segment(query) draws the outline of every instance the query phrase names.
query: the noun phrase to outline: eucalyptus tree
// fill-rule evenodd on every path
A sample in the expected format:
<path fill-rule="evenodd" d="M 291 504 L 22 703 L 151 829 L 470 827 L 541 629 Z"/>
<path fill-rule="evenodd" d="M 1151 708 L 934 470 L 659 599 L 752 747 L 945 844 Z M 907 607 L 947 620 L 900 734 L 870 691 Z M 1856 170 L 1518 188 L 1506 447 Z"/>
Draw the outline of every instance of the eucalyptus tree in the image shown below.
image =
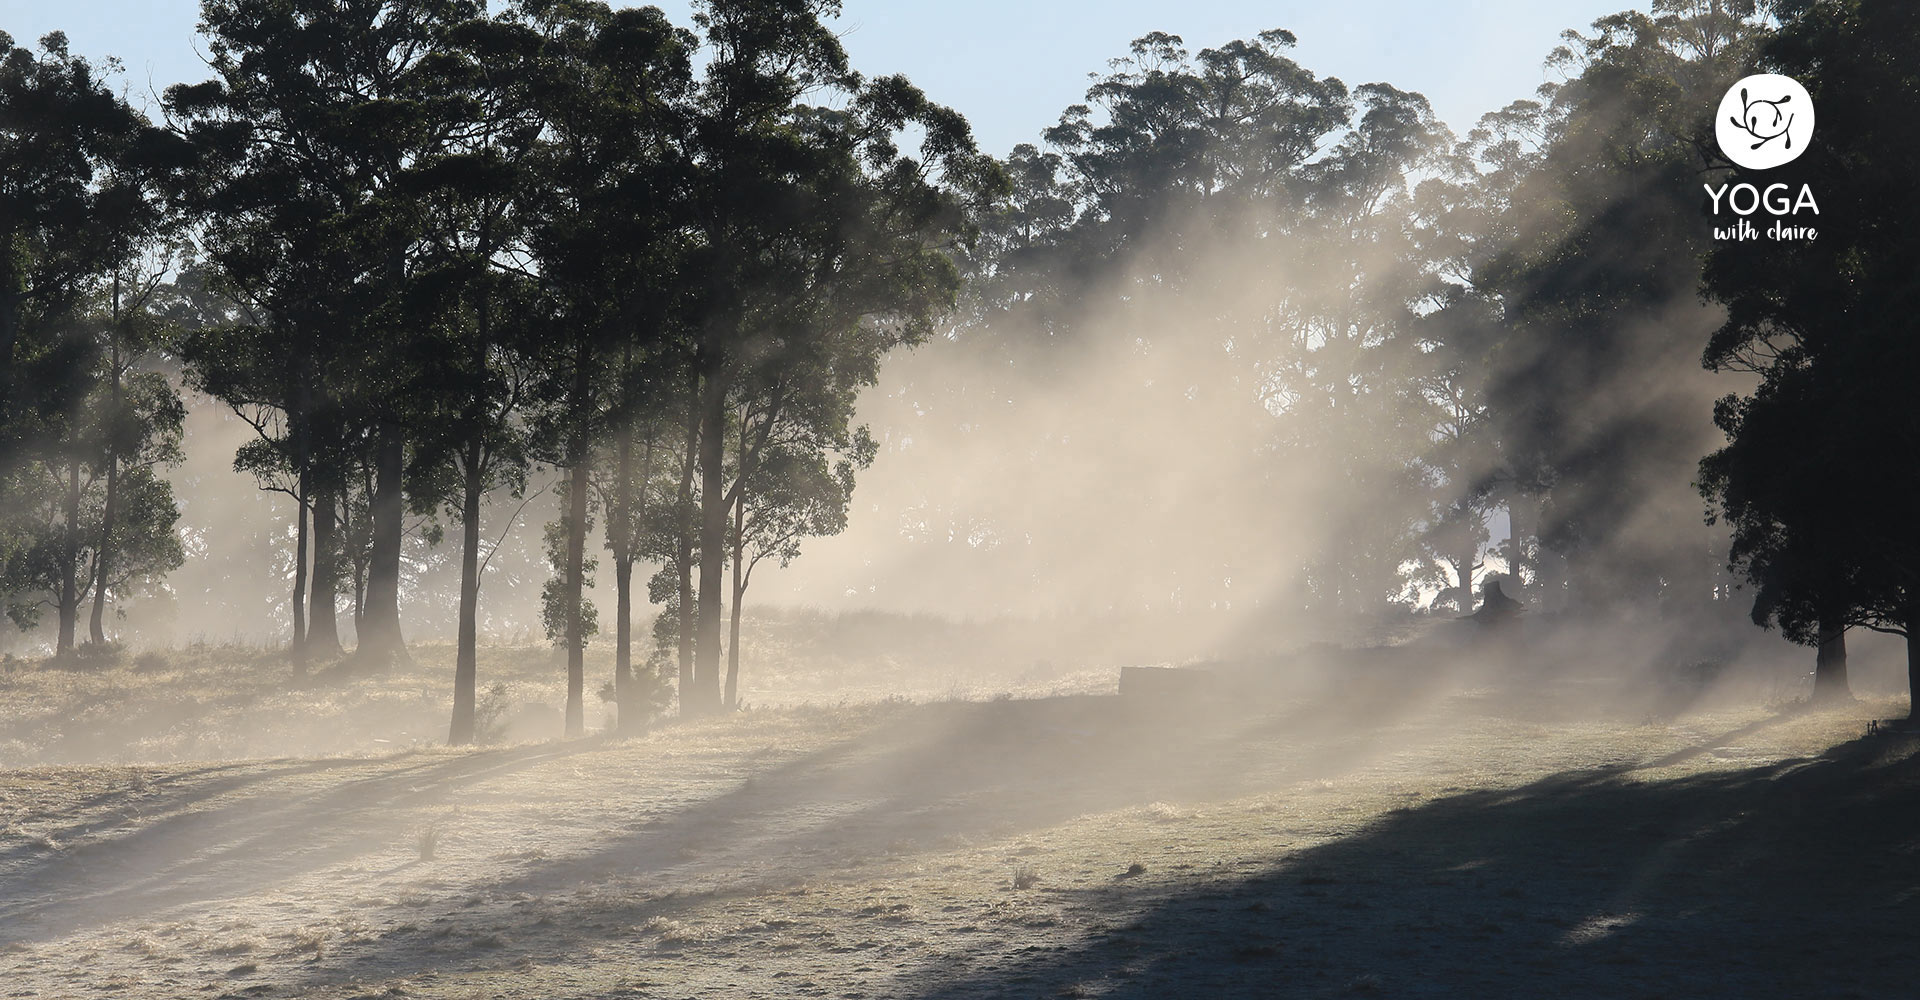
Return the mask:
<path fill-rule="evenodd" d="M 177 517 L 169 484 L 155 474 L 158 467 L 179 463 L 185 409 L 170 376 L 154 367 L 175 333 L 156 307 L 173 271 L 188 263 L 181 234 L 188 221 L 176 210 L 181 178 L 193 165 L 191 147 L 169 132 L 149 126 L 141 128 L 102 184 L 102 194 L 118 215 L 105 261 L 109 274 L 96 284 L 94 314 L 103 366 L 89 410 L 97 424 L 96 453 L 88 458 L 104 480 L 90 581 L 93 591 L 88 638 L 97 645 L 107 642 L 103 618 L 110 594 L 118 594 L 133 576 L 149 576 L 178 566 L 183 557 L 172 527 Z"/>
<path fill-rule="evenodd" d="M 122 340 L 128 320 L 95 313 L 86 318 L 100 340 L 115 341 L 113 350 L 95 353 L 81 410 L 29 450 L 32 456 L 15 470 L 12 514 L 25 520 L 24 543 L 10 561 L 10 589 L 39 595 L 32 603 L 17 600 L 16 624 L 30 625 L 37 616 L 26 610 L 36 604 L 55 610 L 57 656 L 74 652 L 82 606 L 92 600 L 90 631 L 92 642 L 105 643 L 104 612 L 109 601 L 122 604 L 133 591 L 151 588 L 165 573 L 178 567 L 185 556 L 174 528 L 179 515 L 169 483 L 157 469 L 179 462 L 184 406 L 165 373 L 134 368 Z"/>
<path fill-rule="evenodd" d="M 474 738 L 477 674 L 478 606 L 482 568 L 481 516 L 484 498 L 497 488 L 523 493 L 529 466 L 524 409 L 536 383 L 537 277 L 526 272 L 528 218 L 539 180 L 531 170 L 545 124 L 535 106 L 531 68 L 539 56 L 541 37 L 526 25 L 507 18 L 475 18 L 448 30 L 441 55 L 451 127 L 437 146 L 423 151 L 413 177 L 423 225 L 414 288 L 421 331 L 431 346 L 420 352 L 422 407 L 430 416 L 416 425 L 416 466 L 427 472 L 414 492 L 442 501 L 460 524 L 461 539 L 451 744 L 466 744 Z"/>
<path fill-rule="evenodd" d="M 484 15 L 479 0 L 207 0 L 202 23 L 216 80 L 169 89 L 166 102 L 188 136 L 206 149 L 206 168 L 195 204 L 205 221 L 209 257 L 259 317 L 258 323 L 209 335 L 188 356 L 206 384 L 245 386 L 250 404 L 281 414 L 282 452 L 293 471 L 303 522 L 313 483 L 315 412 L 324 402 L 337 404 L 343 440 L 364 443 L 372 462 L 371 547 L 356 658 L 375 665 L 403 655 L 398 604 L 409 426 L 419 421 L 421 355 L 442 300 L 423 274 L 426 223 L 420 179 L 452 136 L 464 130 L 471 103 L 458 84 L 465 65 L 447 57 L 449 32 Z"/>
<path fill-rule="evenodd" d="M 676 264 L 673 211 L 684 174 L 679 142 L 684 96 L 690 83 L 692 39 L 654 8 L 614 10 L 603 3 L 569 0 L 532 0 L 517 8 L 516 17 L 540 37 L 540 49 L 527 65 L 529 97 L 542 125 L 541 141 L 530 162 L 538 180 L 527 210 L 527 245 L 538 276 L 542 344 L 539 390 L 545 405 L 538 430 L 542 452 L 567 470 L 556 592 L 550 605 L 568 658 L 567 733 L 584 731 L 584 646 L 588 636 L 582 608 L 594 444 L 625 412 L 617 383 L 670 353 L 671 296 L 682 275 Z M 623 492 L 616 497 L 625 519 L 632 499 Z"/>
<path fill-rule="evenodd" d="M 1272 250 L 1288 277 L 1272 294 L 1277 320 L 1264 333 L 1269 358 L 1261 383 L 1278 418 L 1283 461 L 1308 461 L 1333 492 L 1309 503 L 1324 536 L 1335 541 L 1318 551 L 1307 571 L 1316 599 L 1350 614 L 1371 612 L 1399 588 L 1400 567 L 1420 550 L 1422 529 L 1445 535 L 1457 585 L 1468 590 L 1485 528 L 1483 492 L 1457 450 L 1475 431 L 1473 406 L 1434 380 L 1433 324 L 1423 321 L 1455 294 L 1431 250 L 1415 237 L 1417 210 L 1412 181 L 1448 170 L 1453 138 L 1422 95 L 1371 82 L 1352 90 L 1353 121 L 1330 149 L 1298 172 L 1305 203 L 1300 219 Z M 1341 494 L 1367 498 L 1362 504 L 1327 503 Z"/>
<path fill-rule="evenodd" d="M 11 464 L 17 449 L 63 417 L 80 390 L 74 375 L 85 367 L 72 322 L 96 284 L 126 253 L 125 227 L 147 211 L 145 203 L 109 183 L 116 165 L 138 146 L 148 122 L 104 85 L 91 62 L 70 52 L 65 35 L 56 31 L 41 39 L 39 52 L 15 45 L 12 37 L 0 32 L 0 274 L 0 452 L 0 470 Z"/>
<path fill-rule="evenodd" d="M 997 195 L 1003 182 L 990 160 L 978 154 L 965 120 L 897 76 L 867 81 L 852 71 L 837 37 L 820 20 L 840 8 L 827 0 L 711 0 L 695 16 L 710 49 L 705 74 L 693 97 L 687 137 L 692 163 L 691 247 L 684 272 L 699 282 L 688 305 L 693 369 L 698 376 L 699 574 L 693 690 L 681 692 L 682 712 L 707 713 L 721 708 L 721 638 L 729 516 L 741 493 L 727 484 L 727 418 L 737 389 L 828 344 L 844 344 L 841 360 L 856 381 L 870 384 L 886 351 L 925 338 L 938 315 L 952 307 L 960 279 L 951 253 L 971 232 L 966 206 Z M 924 130 L 919 159 L 900 152 L 896 138 L 910 126 Z"/>
<path fill-rule="evenodd" d="M 185 408 L 169 376 L 147 365 L 170 332 L 151 308 L 174 259 L 165 253 L 151 259 L 152 268 L 115 270 L 103 303 L 104 368 L 92 410 L 98 422 L 97 454 L 89 459 L 103 478 L 99 520 L 88 579 L 93 589 L 88 637 L 95 644 L 106 643 L 105 610 L 110 598 L 119 600 L 132 580 L 178 567 L 184 556 L 173 528 L 178 516 L 169 482 L 156 475 L 159 468 L 180 462 Z"/>
<path fill-rule="evenodd" d="M 1805 86 L 1820 110 L 1819 132 L 1798 160 L 1765 173 L 1763 180 L 1816 191 L 1821 214 L 1818 240 L 1715 244 L 1706 261 L 1703 288 L 1727 313 L 1703 354 L 1709 368 L 1749 372 L 1760 378 L 1751 394 L 1723 398 L 1714 413 L 1727 444 L 1701 463 L 1701 492 L 1733 531 L 1732 561 L 1755 590 L 1751 617 L 1819 650 L 1814 696 L 1846 695 L 1844 660 L 1834 655 L 1847 627 L 1864 627 L 1907 637 L 1909 691 L 1920 692 L 1920 660 L 1913 641 L 1920 617 L 1920 530 L 1899 501 L 1920 490 L 1912 456 L 1920 451 L 1920 423 L 1908 398 L 1920 375 L 1913 321 L 1916 305 L 1911 262 L 1918 247 L 1909 222 L 1920 205 L 1908 168 L 1920 148 L 1911 130 L 1876 113 L 1873 101 L 1920 86 L 1920 73 L 1910 55 L 1920 39 L 1920 12 L 1899 4 L 1790 0 L 1772 6 L 1779 23 L 1760 45 L 1758 67 L 1791 76 Z M 1715 183 L 1762 180 L 1758 174 L 1735 167 Z"/>
<path fill-rule="evenodd" d="M 836 534 L 845 527 L 856 471 L 870 464 L 878 449 L 867 428 L 852 425 L 859 393 L 875 381 L 884 342 L 875 339 L 870 326 L 854 324 L 839 328 L 824 328 L 783 348 L 779 363 L 742 367 L 728 402 L 723 503 L 730 510 L 725 559 L 731 570 L 728 652 L 721 707 L 736 709 L 740 661 L 740 629 L 745 596 L 755 566 L 771 557 L 784 567 L 798 556 L 803 538 Z"/>
<path fill-rule="evenodd" d="M 1661 1 L 1649 12 L 1630 11 L 1597 20 L 1587 34 L 1573 33 L 1549 61 L 1568 78 L 1544 89 L 1539 105 L 1517 105 L 1488 125 L 1527 135 L 1531 153 L 1508 144 L 1497 151 L 1519 167 L 1501 176 L 1505 216 L 1490 225 L 1492 251 L 1473 270 L 1474 287 L 1499 305 L 1505 336 L 1489 397 L 1502 477 L 1515 491 L 1539 497 L 1537 528 L 1548 600 L 1598 608 L 1621 602 L 1699 612 L 1713 598 L 1714 538 L 1696 522 L 1692 475 L 1698 456 L 1713 445 L 1699 397 L 1710 385 L 1683 375 L 1714 322 L 1698 302 L 1699 258 L 1712 231 L 1699 215 L 1703 171 L 1711 166 L 1711 114 L 1725 88 L 1749 70 L 1758 26 L 1753 3 Z"/>
<path fill-rule="evenodd" d="M 1077 203 L 1077 214 L 1053 239 L 1064 244 L 1086 274 L 1078 284 L 1088 292 L 1142 298 L 1157 294 L 1210 294 L 1244 278 L 1217 265 L 1222 252 L 1271 245 L 1305 206 L 1309 188 L 1305 168 L 1326 143 L 1349 125 L 1353 98 L 1340 79 L 1319 77 L 1286 56 L 1296 37 L 1281 29 L 1191 54 L 1179 36 L 1154 31 L 1133 41 L 1128 56 L 1112 61 L 1113 71 L 1090 86 L 1086 103 L 1069 107 L 1044 138 L 1062 152 L 1066 180 L 1060 191 Z"/>
<path fill-rule="evenodd" d="M 756 436 L 750 414 L 743 414 L 734 440 L 739 448 L 735 469 L 745 487 L 734 505 L 729 540 L 732 575 L 728 653 L 722 707 L 732 711 L 740 705 L 741 627 L 745 596 L 756 567 L 769 558 L 783 568 L 798 557 L 803 539 L 835 535 L 845 528 L 857 470 L 871 463 L 877 448 L 864 427 L 850 437 L 826 445 L 810 439 L 803 430 L 762 441 L 757 456 L 748 457 L 748 443 Z"/>
<path fill-rule="evenodd" d="M 23 626 L 35 617 L 36 599 L 19 591 L 41 591 L 58 612 L 57 652 L 74 649 L 80 605 L 91 588 L 95 598 L 94 639 L 105 639 L 98 616 L 110 582 L 125 580 L 111 568 L 117 556 L 136 567 L 170 569 L 178 554 L 141 555 L 154 533 L 170 538 L 172 504 L 146 476 L 124 486 L 143 491 L 135 508 L 120 480 L 125 452 L 166 437 L 166 391 L 125 393 L 125 328 L 137 305 L 119 298 L 119 280 L 159 238 L 168 220 L 166 186 L 188 159 L 185 150 L 107 87 L 86 59 L 72 55 L 58 31 L 43 38 L 37 55 L 0 33 L 0 506 L 0 564 L 4 564 L 10 609 Z M 152 405 L 156 426 L 148 433 L 122 404 L 130 399 Z"/>
<path fill-rule="evenodd" d="M 628 344 L 616 364 L 614 381 L 617 387 L 609 411 L 610 430 L 592 480 L 600 508 L 605 511 L 605 546 L 612 561 L 616 594 L 614 618 L 615 699 L 620 729 L 631 731 L 646 723 L 653 709 L 644 694 L 659 686 L 653 682 L 641 683 L 633 665 L 634 568 L 640 560 L 657 556 L 665 573 L 677 580 L 677 550 L 681 536 L 675 485 L 684 480 L 672 471 L 685 463 L 679 447 L 686 421 L 674 412 L 686 406 L 679 389 L 685 381 L 654 357 L 637 361 Z M 666 625 L 679 632 L 676 597 L 661 601 L 669 606 Z"/>
<path fill-rule="evenodd" d="M 1312 511 L 1320 521 L 1303 535 L 1329 540 L 1299 568 L 1314 599 L 1352 610 L 1373 609 L 1398 589 L 1397 570 L 1415 547 L 1411 524 L 1426 513 L 1412 460 L 1425 449 L 1438 416 L 1415 388 L 1416 339 L 1408 328 L 1445 293 L 1429 250 L 1410 239 L 1413 179 L 1440 170 L 1451 139 L 1422 96 L 1377 83 L 1356 88 L 1315 74 L 1289 57 L 1294 35 L 1276 29 L 1192 54 L 1178 35 L 1146 34 L 1045 135 L 1056 152 L 1017 148 L 1009 165 L 1017 192 L 1007 212 L 985 224 L 991 239 L 964 337 L 1009 357 L 1003 371 L 1071 369 L 1087 350 L 1126 351 L 1134 409 L 1188 425 L 1248 429 L 1222 443 L 1242 449 L 1234 468 L 1271 463 L 1282 509 Z M 1234 554 L 1198 551 L 1170 530 L 1167 559 L 1211 588 L 1207 598 L 1228 598 Z M 1393 501 L 1392 517 L 1377 502 L 1359 506 L 1312 494 L 1314 486 Z M 1096 539 L 1072 536 L 1071 526 L 1056 539 L 1064 560 Z M 1276 524 L 1247 526 L 1253 534 L 1299 527 Z M 1079 446 L 1063 440 L 1042 444 L 1048 452 Z M 1181 378 L 1156 377 L 1172 365 Z"/>

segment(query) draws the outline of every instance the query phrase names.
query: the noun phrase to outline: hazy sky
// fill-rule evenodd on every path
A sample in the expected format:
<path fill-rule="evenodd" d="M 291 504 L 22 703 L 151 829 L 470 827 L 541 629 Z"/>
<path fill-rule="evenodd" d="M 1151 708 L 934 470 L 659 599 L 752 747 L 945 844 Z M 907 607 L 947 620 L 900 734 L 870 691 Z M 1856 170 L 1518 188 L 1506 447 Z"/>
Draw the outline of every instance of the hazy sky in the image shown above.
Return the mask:
<path fill-rule="evenodd" d="M 1106 60 L 1125 53 L 1129 40 L 1156 29 L 1179 34 L 1194 51 L 1270 28 L 1287 28 L 1299 37 L 1295 58 L 1317 74 L 1338 76 L 1351 85 L 1380 81 L 1427 94 L 1444 120 L 1462 132 L 1482 114 L 1531 93 L 1545 78 L 1541 62 L 1564 28 L 1585 26 L 1598 16 L 1646 3 L 1629 0 L 1462 0 L 1453 3 L 1410 0 L 973 0 L 945 3 L 848 0 L 839 24 L 856 67 L 869 74 L 905 72 L 937 100 L 958 108 L 973 122 L 985 150 L 1004 155 L 1015 143 L 1032 140 L 1085 92 L 1088 72 L 1104 70 Z M 0 28 L 22 45 L 54 29 L 67 32 L 74 50 L 89 57 L 118 56 L 126 63 L 126 82 L 136 98 L 174 82 L 206 78 L 194 47 L 197 0 L 0 0 Z M 676 23 L 689 24 L 687 0 L 663 0 L 660 5 Z"/>

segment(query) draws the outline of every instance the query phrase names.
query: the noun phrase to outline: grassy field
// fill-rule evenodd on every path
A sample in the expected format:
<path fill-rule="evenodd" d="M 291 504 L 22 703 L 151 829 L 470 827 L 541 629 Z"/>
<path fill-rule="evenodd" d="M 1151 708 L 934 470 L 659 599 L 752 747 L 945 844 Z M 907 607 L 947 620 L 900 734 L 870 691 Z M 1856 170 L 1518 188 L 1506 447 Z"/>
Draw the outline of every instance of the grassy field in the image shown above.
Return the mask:
<path fill-rule="evenodd" d="M 1685 711 L 1597 710 L 1592 688 L 1492 676 L 1354 701 L 1335 690 L 1258 704 L 1171 706 L 1112 696 L 1114 674 L 1060 670 L 1002 692 L 991 677 L 964 691 L 768 708 L 624 739 L 516 739 L 548 726 L 556 675 L 544 651 L 490 650 L 482 674 L 508 686 L 499 745 L 459 751 L 432 746 L 445 722 L 439 652 L 427 648 L 408 671 L 291 686 L 284 661 L 217 650 L 63 669 L 13 662 L 0 675 L 7 771 L 0 778 L 0 997 L 1144 997 L 1201 996 L 1714 997 L 1899 996 L 1909 992 L 1920 944 L 1920 739 L 1868 726 L 1906 710 L 1904 698 L 1821 709 L 1720 700 Z"/>
<path fill-rule="evenodd" d="M 342 677 L 339 663 L 315 663 L 306 678 L 295 678 L 283 650 L 235 644 L 197 644 L 184 649 L 50 661 L 9 656 L 0 660 L 0 768 L 57 763 L 145 763 L 381 752 L 443 744 L 448 728 L 455 652 L 451 643 L 413 643 L 412 662 L 377 675 Z M 1024 659 L 985 645 L 980 630 L 890 616 L 871 621 L 801 614 L 752 629 L 747 635 L 742 703 L 761 708 L 887 700 L 985 700 L 1018 692 L 1024 696 L 1113 690 L 1115 671 L 1076 662 Z M 479 706 L 493 742 L 517 742 L 561 736 L 565 689 L 564 661 L 551 646 L 482 646 L 478 656 Z M 611 729 L 614 709 L 598 692 L 612 677 L 612 650 L 603 642 L 587 649 L 586 719 L 590 729 Z M 1001 638 L 1013 647 L 1022 637 Z"/>

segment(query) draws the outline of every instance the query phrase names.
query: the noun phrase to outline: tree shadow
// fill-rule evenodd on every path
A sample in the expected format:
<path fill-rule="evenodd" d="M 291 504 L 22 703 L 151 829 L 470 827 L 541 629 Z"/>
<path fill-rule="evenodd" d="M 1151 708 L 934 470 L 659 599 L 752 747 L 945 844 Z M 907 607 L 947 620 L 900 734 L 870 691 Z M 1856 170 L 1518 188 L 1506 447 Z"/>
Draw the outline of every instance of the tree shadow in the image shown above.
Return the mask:
<path fill-rule="evenodd" d="M 204 809 L 194 809 L 201 801 L 256 781 L 376 762 L 360 759 L 301 762 L 263 774 L 233 773 L 185 790 L 167 805 L 186 808 L 125 834 L 62 849 L 16 849 L 0 860 L 0 944 L 40 941 L 110 921 L 141 918 L 170 907 L 244 895 L 367 853 L 370 844 L 384 843 L 394 836 L 397 810 L 449 802 L 460 790 L 498 775 L 597 748 L 604 741 L 590 739 L 427 758 L 315 790 L 270 790 Z"/>
<path fill-rule="evenodd" d="M 1920 845 L 1920 761 L 1912 738 L 1875 736 L 1835 748 L 1819 758 L 1676 779 L 1646 780 L 1618 769 L 1564 773 L 1513 791 L 1475 791 L 1389 814 L 1363 833 L 1307 850 L 1255 877 L 1181 885 L 1119 918 L 1120 926 L 986 968 L 907 970 L 896 980 L 894 995 L 942 999 L 999 995 L 1015 984 L 1023 995 L 1141 998 L 1173 996 L 1774 997 L 1906 995 L 1911 989 L 1920 925 L 1920 876 L 1911 859 Z"/>
<path fill-rule="evenodd" d="M 144 775 L 138 783 L 132 779 L 59 808 L 70 821 L 47 832 L 46 836 L 63 843 L 116 823 L 133 822 L 149 805 L 173 812 L 185 811 L 202 802 L 241 791 L 253 785 L 332 770 L 368 766 L 369 758 L 334 757 L 311 759 L 291 758 L 211 764 L 190 770 L 165 773 L 147 780 L 142 765 L 108 765 L 114 768 Z M 32 844 L 20 843 L 0 849 L 0 872 L 7 872 L 20 862 L 38 855 L 42 848 Z M 418 751 L 402 751 L 382 759 L 390 761 L 415 756 Z"/>
<path fill-rule="evenodd" d="M 1017 701 L 925 705 L 904 710 L 877 729 L 759 771 L 723 791 L 610 837 L 578 856 L 539 860 L 493 885 L 462 887 L 463 896 L 520 901 L 493 909 L 448 906 L 446 915 L 476 933 L 487 920 L 519 920 L 505 911 L 545 896 L 576 901 L 564 933 L 529 933 L 522 920 L 515 955 L 426 955 L 407 934 L 355 943 L 349 973 L 323 967 L 309 970 L 308 982 L 329 982 L 347 974 L 403 976 L 452 966 L 486 968 L 524 960 L 552 960 L 657 917 L 675 917 L 723 900 L 786 889 L 882 857 L 1046 829 L 1080 816 L 1159 802 L 1199 802 L 1254 794 L 1294 782 L 1341 773 L 1400 747 L 1372 737 L 1416 709 L 1416 703 L 1367 705 L 1364 719 L 1308 704 L 1281 714 L 1217 705 L 1145 706 L 1112 696 L 1076 696 Z M 617 900 L 586 913 L 574 890 L 612 881 L 623 884 Z M 431 915 L 421 911 L 407 922 L 422 923 Z"/>

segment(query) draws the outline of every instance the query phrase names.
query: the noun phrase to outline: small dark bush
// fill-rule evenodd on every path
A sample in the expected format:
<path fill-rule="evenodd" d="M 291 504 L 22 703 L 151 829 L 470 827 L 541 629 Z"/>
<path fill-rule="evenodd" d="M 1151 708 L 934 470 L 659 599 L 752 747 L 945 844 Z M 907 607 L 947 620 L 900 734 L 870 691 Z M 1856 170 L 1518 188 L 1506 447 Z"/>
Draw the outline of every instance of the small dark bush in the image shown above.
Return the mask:
<path fill-rule="evenodd" d="M 125 650 L 121 643 L 109 641 L 98 643 L 89 642 L 79 645 L 73 653 L 79 660 L 98 663 L 110 662 L 119 658 Z"/>
<path fill-rule="evenodd" d="M 484 744 L 498 743 L 505 738 L 507 715 L 511 704 L 506 683 L 497 683 L 478 699 L 475 706 L 474 736 L 476 742 Z"/>

